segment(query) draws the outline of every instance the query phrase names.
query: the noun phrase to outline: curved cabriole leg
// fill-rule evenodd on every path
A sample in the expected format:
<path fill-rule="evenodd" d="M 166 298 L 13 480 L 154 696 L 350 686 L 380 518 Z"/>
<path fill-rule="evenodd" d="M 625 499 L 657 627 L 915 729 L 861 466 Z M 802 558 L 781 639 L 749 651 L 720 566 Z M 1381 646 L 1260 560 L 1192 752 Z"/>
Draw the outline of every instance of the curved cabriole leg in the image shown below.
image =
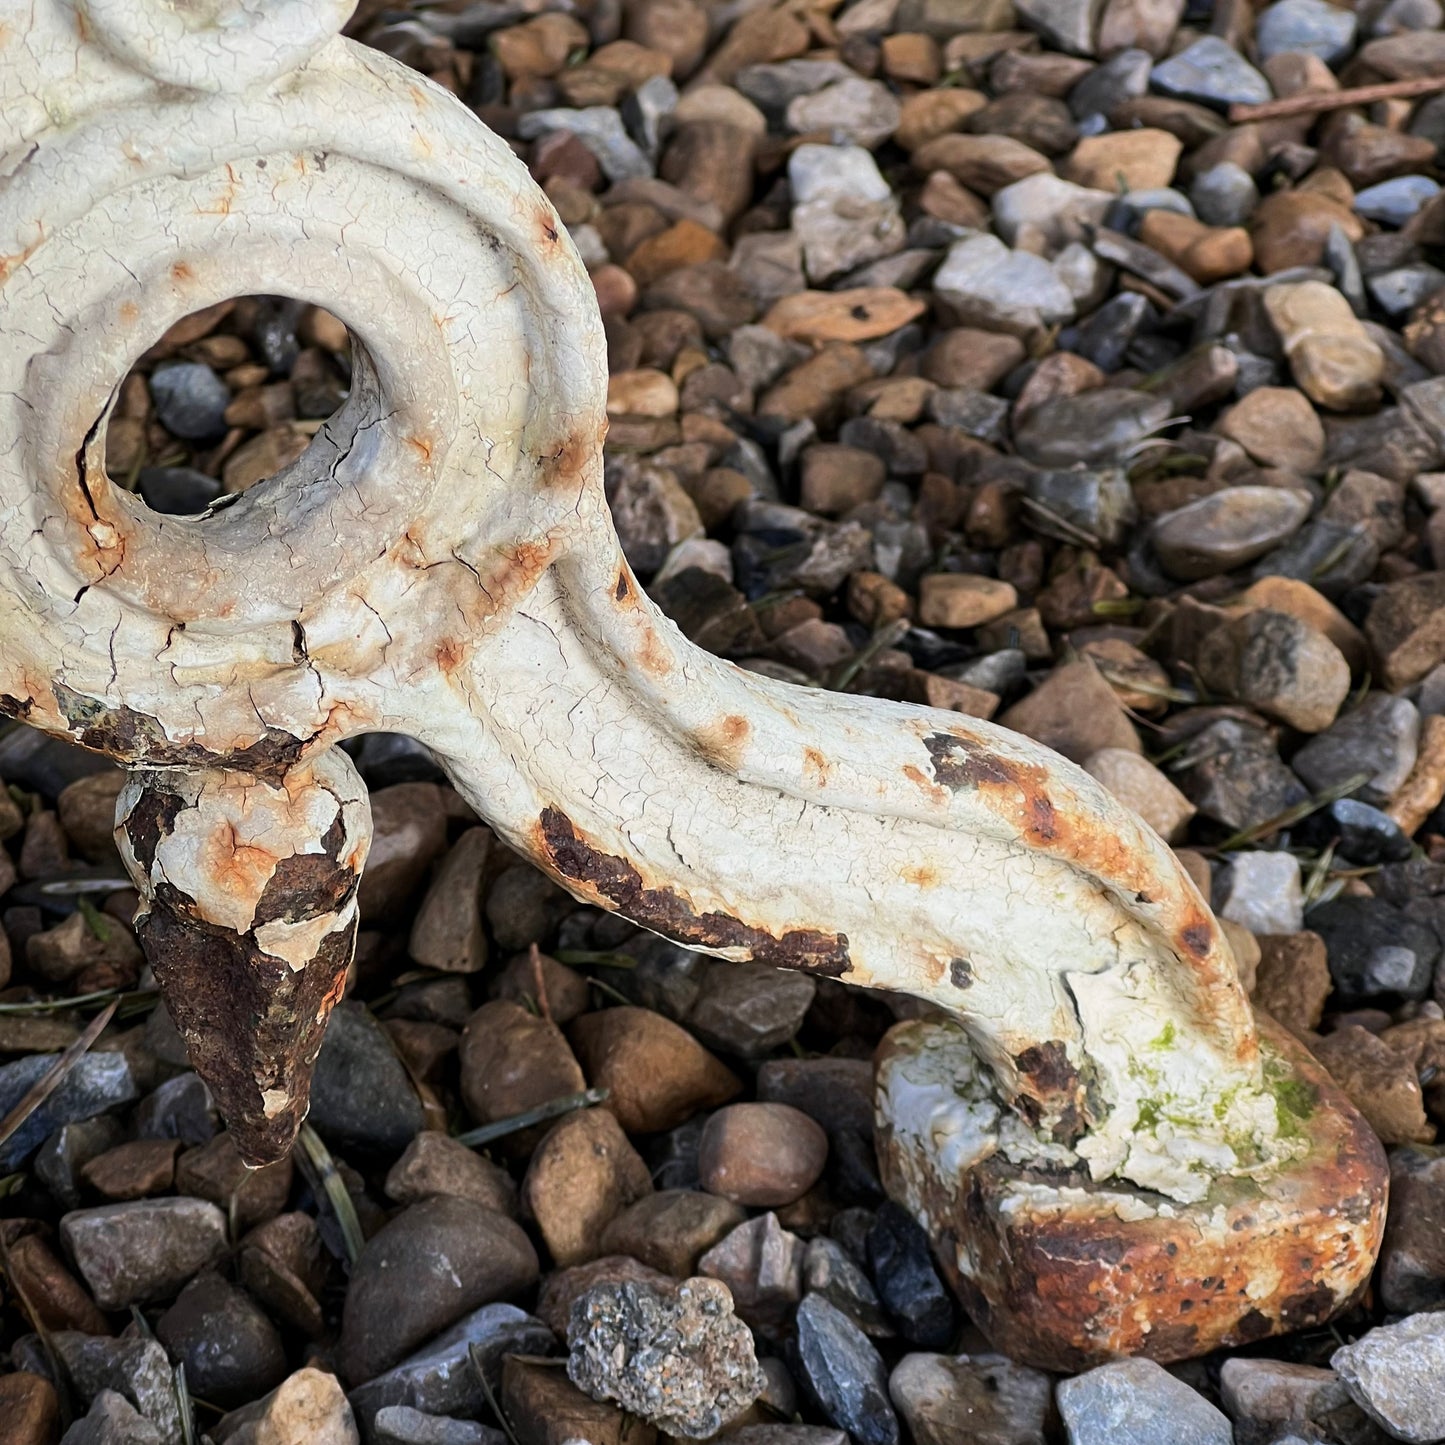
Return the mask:
<path fill-rule="evenodd" d="M 370 813 L 363 783 L 345 754 L 333 749 L 271 784 L 241 772 L 163 770 L 135 772 L 118 801 L 116 841 L 142 899 L 136 931 L 195 1067 L 215 1096 L 242 1157 L 254 1166 L 272 1162 L 287 1153 L 305 1116 L 312 1070 L 330 1010 L 344 992 L 357 927 L 357 889 L 370 838 Z"/>
<path fill-rule="evenodd" d="M 921 996 L 941 1013 L 890 1034 L 879 1056 L 879 1136 L 887 1187 L 927 1224 L 945 1269 L 993 1337 L 1022 1358 L 1058 1369 L 1137 1350 L 1166 1360 L 1326 1318 L 1366 1281 L 1383 1220 L 1386 1174 L 1380 1149 L 1349 1105 L 1297 1047 L 1255 1021 L 1216 921 L 1168 848 L 1079 769 L 1017 735 L 949 713 L 787 687 L 700 653 L 656 610 L 624 564 L 602 492 L 607 351 L 590 281 L 560 221 L 512 151 L 453 99 L 395 62 L 336 38 L 349 4 L 223 0 L 189 11 L 155 0 L 82 0 L 82 28 L 68 0 L 0 0 L 0 27 L 23 31 L 0 106 L 0 154 L 24 158 L 0 179 L 0 334 L 28 339 L 0 356 L 0 708 L 131 766 L 118 832 L 145 902 L 139 930 L 177 1021 L 249 1160 L 277 1158 L 295 1135 L 326 1011 L 341 989 L 366 838 L 365 793 L 335 743 L 370 730 L 408 731 L 427 743 L 483 819 L 576 895 L 694 948 Z M 179 317 L 238 293 L 281 291 L 331 309 L 353 332 L 351 396 L 294 464 L 202 517 L 156 517 L 106 477 L 103 438 L 114 393 L 134 360 Z"/>

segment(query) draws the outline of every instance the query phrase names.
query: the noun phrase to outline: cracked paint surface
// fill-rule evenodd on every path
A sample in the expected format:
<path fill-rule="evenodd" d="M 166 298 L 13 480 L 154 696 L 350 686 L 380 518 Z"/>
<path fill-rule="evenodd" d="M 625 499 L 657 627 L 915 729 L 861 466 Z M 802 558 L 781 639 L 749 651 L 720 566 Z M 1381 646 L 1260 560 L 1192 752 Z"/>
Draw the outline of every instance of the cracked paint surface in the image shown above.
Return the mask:
<path fill-rule="evenodd" d="M 516 156 L 456 100 L 392 60 L 339 39 L 345 0 L 218 0 L 190 10 L 152 0 L 0 0 L 0 615 L 0 710 L 118 757 L 136 771 L 119 816 L 124 848 L 148 903 L 141 935 L 201 1068 L 257 1160 L 283 1152 L 304 1113 L 308 1069 L 349 959 L 365 802 L 334 743 L 370 730 L 406 731 L 430 745 L 465 797 L 499 834 L 577 895 L 724 959 L 757 959 L 927 998 L 958 1018 L 1014 1145 L 979 1162 L 898 1117 L 925 1169 L 893 1180 L 916 1211 L 939 1158 L 963 1181 L 1007 1161 L 1046 1188 L 1141 1190 L 1162 1206 L 1202 1207 L 1223 1190 L 1325 1169 L 1322 1152 L 1282 1123 L 1253 1018 L 1217 923 L 1168 848 L 1082 771 L 1021 736 L 951 713 L 795 688 L 744 672 L 694 648 L 646 598 L 623 561 L 602 494 L 605 343 L 590 282 L 563 226 Z M 134 359 L 180 317 L 236 294 L 279 291 L 329 309 L 352 329 L 355 381 L 348 400 L 293 465 L 197 518 L 158 517 L 106 477 L 102 441 L 117 389 Z M 1376 1213 L 1354 1227 L 1362 1256 L 1383 1204 L 1383 1170 L 1364 1168 Z M 933 1211 L 935 1241 L 987 1228 Z M 1355 1118 L 1335 1096 L 1320 1117 Z M 279 876 L 288 905 L 266 911 Z"/>

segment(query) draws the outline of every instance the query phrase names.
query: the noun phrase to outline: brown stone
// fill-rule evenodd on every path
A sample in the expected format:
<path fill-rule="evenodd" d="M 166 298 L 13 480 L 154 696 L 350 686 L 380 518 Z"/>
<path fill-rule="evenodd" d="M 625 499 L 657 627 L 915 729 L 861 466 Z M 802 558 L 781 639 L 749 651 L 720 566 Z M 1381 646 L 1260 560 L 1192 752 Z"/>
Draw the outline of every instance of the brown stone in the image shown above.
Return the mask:
<path fill-rule="evenodd" d="M 658 1435 L 654 1427 L 612 1405 L 590 1399 L 571 1383 L 560 1361 L 552 1363 L 505 1356 L 502 1367 L 502 1406 L 514 1430 L 517 1445 L 566 1445 L 570 1442 L 585 1441 L 590 1445 L 654 1445 Z"/>
<path fill-rule="evenodd" d="M 1055 668 L 1030 695 L 1012 706 L 997 721 L 1036 740 L 1081 764 L 1088 757 L 1105 748 L 1122 748 L 1139 754 L 1143 750 L 1133 726 L 1114 692 L 1092 663 L 1080 661 Z"/>
<path fill-rule="evenodd" d="M 271 1218 L 283 1210 L 290 1192 L 294 1169 L 290 1155 L 274 1164 L 253 1170 L 244 1163 L 230 1134 L 222 1132 L 200 1147 L 186 1151 L 176 1161 L 175 1186 L 178 1194 L 192 1195 L 215 1204 L 235 1220 L 238 1229 L 244 1230 Z"/>
<path fill-rule="evenodd" d="M 557 13 L 548 13 L 495 33 L 491 37 L 491 48 L 508 79 L 554 76 L 562 70 L 574 52 L 589 47 L 589 36 L 585 27 L 573 17 Z"/>
<path fill-rule="evenodd" d="M 570 1114 L 553 1127 L 533 1154 L 522 1187 L 523 1209 L 535 1220 L 555 1263 L 565 1267 L 593 1259 L 600 1251 L 600 1235 L 607 1223 L 625 1208 L 653 1190 L 648 1167 L 632 1147 L 611 1111 L 595 1108 Z"/>
<path fill-rule="evenodd" d="M 1076 184 L 1105 191 L 1156 189 L 1171 186 L 1183 146 L 1177 137 L 1164 130 L 1142 128 L 1131 130 L 1113 131 L 1080 139 L 1061 173 Z"/>
<path fill-rule="evenodd" d="M 850 614 L 871 630 L 912 614 L 912 600 L 907 592 L 882 574 L 866 570 L 851 573 L 848 580 L 847 603 Z"/>
<path fill-rule="evenodd" d="M 87 1163 L 80 1173 L 83 1182 L 108 1201 L 120 1201 L 134 1199 L 164 1192 L 172 1187 L 174 1181 L 176 1156 L 180 1146 L 179 1139 L 137 1139 L 106 1151 Z"/>
<path fill-rule="evenodd" d="M 681 1027 L 650 1009 L 621 1006 L 583 1015 L 571 1026 L 570 1037 L 591 1087 L 609 1090 L 607 1105 L 627 1133 L 651 1133 L 673 1129 L 701 1110 L 712 1108 L 736 1096 L 742 1086 L 737 1077 Z"/>
<path fill-rule="evenodd" d="M 1287 356 L 1296 383 L 1316 404 L 1334 410 L 1348 411 L 1373 405 L 1379 398 L 1385 365 L 1384 353 L 1359 322 L 1345 297 L 1333 287 L 1317 280 L 1270 287 L 1264 294 L 1265 308 Z"/>
<path fill-rule="evenodd" d="M 708 32 L 707 10 L 696 0 L 634 0 L 624 10 L 623 32 L 625 37 L 651 50 L 667 55 L 672 60 L 672 77 L 679 82 L 685 80 L 697 67 L 706 51 Z"/>
<path fill-rule="evenodd" d="M 970 190 L 986 196 L 1027 176 L 1052 169 L 1047 158 L 1027 145 L 1004 136 L 949 133 L 924 142 L 912 153 L 913 166 L 924 173 L 943 169 Z"/>
<path fill-rule="evenodd" d="M 1329 163 L 1339 168 L 1355 188 L 1364 189 L 1391 178 L 1428 169 L 1435 161 L 1435 142 L 1429 138 L 1371 123 L 1357 112 L 1341 111 L 1326 125 L 1321 154 Z"/>
<path fill-rule="evenodd" d="M 820 1176 L 828 1154 L 827 1134 L 811 1119 L 800 1111 L 783 1104 L 749 1103 L 731 1105 L 713 1114 L 705 1126 L 699 1148 L 699 1176 L 705 1190 L 740 1204 L 770 1208 L 792 1203 L 806 1193 Z"/>
<path fill-rule="evenodd" d="M 666 1190 L 645 1197 L 614 1218 L 603 1231 L 601 1247 L 610 1253 L 628 1255 L 653 1268 L 680 1280 L 697 1274 L 699 1258 L 747 1217 L 739 1205 L 715 1195 L 693 1190 Z"/>
<path fill-rule="evenodd" d="M 1013 414 L 1016 424 L 1042 403 L 1058 398 L 1075 396 L 1103 385 L 1106 379 L 1105 374 L 1092 362 L 1071 352 L 1057 351 L 1046 357 L 1035 367 L 1015 400 Z"/>
<path fill-rule="evenodd" d="M 787 421 L 811 420 L 821 426 L 836 407 L 845 392 L 871 377 L 872 370 L 862 350 L 846 343 L 835 343 L 826 346 L 813 357 L 790 370 L 760 398 L 757 409 L 759 415 L 779 417 Z"/>
<path fill-rule="evenodd" d="M 921 368 L 923 376 L 943 387 L 984 391 L 989 391 L 1024 360 L 1026 353 L 1022 342 L 1014 336 L 965 328 L 953 328 L 942 332 L 923 356 Z"/>
<path fill-rule="evenodd" d="M 359 887 L 359 908 L 362 924 L 383 923 L 393 928 L 408 908 L 434 860 L 446 850 L 447 826 L 441 790 L 435 783 L 412 782 L 381 789 L 371 795 L 373 839 Z"/>
<path fill-rule="evenodd" d="M 677 413 L 680 399 L 677 385 L 667 373 L 649 368 L 640 368 L 632 371 L 615 372 L 609 377 L 607 407 L 609 416 L 671 417 Z"/>
<path fill-rule="evenodd" d="M 515 954 L 491 985 L 490 992 L 494 998 L 508 1000 L 537 1011 L 564 1027 L 589 1007 L 590 1001 L 588 980 L 575 970 L 540 952 Z"/>
<path fill-rule="evenodd" d="M 684 217 L 666 229 L 645 239 L 626 257 L 625 267 L 642 288 L 672 271 L 707 261 L 727 259 L 728 248 L 720 237 L 695 221 Z"/>
<path fill-rule="evenodd" d="M 226 493 L 240 493 L 261 480 L 275 475 L 300 457 L 310 444 L 311 434 L 300 424 L 284 423 L 262 432 L 236 449 L 223 464 L 221 476 Z"/>
<path fill-rule="evenodd" d="M 806 510 L 826 516 L 838 516 L 878 496 L 886 479 L 886 465 L 881 457 L 860 448 L 839 444 L 818 443 L 810 447 L 803 455 L 800 482 L 800 503 Z"/>
<path fill-rule="evenodd" d="M 1258 269 L 1266 275 L 1294 267 L 1320 265 L 1332 226 L 1338 225 L 1352 243 L 1363 239 L 1364 225 L 1351 209 L 1320 193 L 1297 190 L 1274 191 L 1262 199 L 1251 216 L 1249 225 Z"/>
<path fill-rule="evenodd" d="M 1253 245 L 1248 231 L 1240 227 L 1219 228 L 1206 226 L 1191 217 L 1162 209 L 1154 209 L 1146 213 L 1139 230 L 1139 239 L 1164 256 L 1203 286 L 1238 275 L 1248 270 L 1253 260 Z"/>
<path fill-rule="evenodd" d="M 40 1325 L 50 1331 L 77 1330 L 87 1334 L 105 1335 L 111 1332 L 106 1320 L 88 1292 L 60 1259 L 44 1235 L 39 1232 L 18 1233 L 21 1228 L 31 1229 L 30 1224 L 19 1221 L 8 1221 L 1 1226 L 8 1240 L 7 1281 L 13 1294 L 25 1301 Z M 4 1414 L 0 1411 L 0 1427 L 4 1422 Z"/>
<path fill-rule="evenodd" d="M 579 64 L 566 67 L 556 78 L 557 89 L 568 104 L 580 108 L 599 106 L 616 106 L 625 96 L 653 77 L 670 75 L 672 64 L 670 56 L 629 40 L 617 40 L 601 46 Z"/>
<path fill-rule="evenodd" d="M 489 1124 L 532 1109 L 553 1099 L 581 1092 L 586 1086 L 582 1070 L 559 1027 L 507 1000 L 496 1000 L 483 1005 L 469 1019 L 460 1044 L 460 1090 L 468 1111 L 477 1124 Z M 532 1132 L 511 1138 L 507 1152 L 524 1152 L 537 1136 Z"/>
<path fill-rule="evenodd" d="M 1352 1023 L 1310 1045 L 1313 1052 L 1386 1146 L 1434 1140 L 1436 1130 L 1426 1119 L 1421 1088 L 1410 1061 L 1364 1028 Z"/>
<path fill-rule="evenodd" d="M 1260 958 L 1252 1001 L 1297 1036 L 1305 1038 L 1318 1027 L 1332 984 L 1324 941 L 1318 934 L 1308 931 L 1291 934 L 1259 935 Z"/>
<path fill-rule="evenodd" d="M 1119 801 L 1138 815 L 1167 842 L 1178 842 L 1183 838 L 1196 809 L 1161 771 L 1138 753 L 1126 749 L 1107 748 L 1093 754 L 1085 761 L 1084 768 Z"/>
<path fill-rule="evenodd" d="M 1001 135 L 1017 141 L 1047 156 L 1058 156 L 1074 147 L 1078 139 L 1078 131 L 1068 106 L 1061 100 L 1028 91 L 1019 91 L 1000 96 L 969 117 L 965 125 L 966 132 L 981 135 Z"/>
<path fill-rule="evenodd" d="M 919 584 L 919 619 L 926 626 L 964 629 L 975 627 L 994 620 L 1015 608 L 1018 600 L 1014 587 L 997 579 L 969 574 L 951 573 L 933 573 L 921 578 Z"/>
<path fill-rule="evenodd" d="M 1371 650 L 1375 675 L 1388 691 L 1400 691 L 1423 678 L 1445 655 L 1445 574 L 1427 573 L 1390 583 L 1375 597 L 1363 629 Z"/>
<path fill-rule="evenodd" d="M 317 1223 L 309 1214 L 294 1212 L 275 1216 L 243 1238 L 238 1254 L 237 1279 L 278 1321 L 312 1339 L 320 1335 L 326 1325 L 317 1295 L 324 1289 L 326 1275 L 325 1256 Z"/>
<path fill-rule="evenodd" d="M 1325 445 L 1324 429 L 1313 407 L 1302 393 L 1292 388 L 1259 386 L 1222 413 L 1215 427 L 1221 434 L 1239 442 L 1250 455 L 1264 466 L 1282 468 L 1306 475 L 1317 471 L 1321 464 Z"/>
<path fill-rule="evenodd" d="M 492 833 L 485 826 L 467 829 L 444 857 L 412 923 L 408 945 L 409 956 L 420 965 L 448 973 L 467 973 L 479 971 L 487 963 L 487 945 L 482 913 L 483 882 L 494 857 Z"/>
<path fill-rule="evenodd" d="M 1211 631 L 1198 648 L 1197 663 L 1200 676 L 1208 686 L 1303 732 L 1316 733 L 1331 725 L 1350 689 L 1350 669 L 1337 648 L 1322 634 L 1293 616 L 1263 608 L 1250 611 Z"/>
<path fill-rule="evenodd" d="M 54 1445 L 60 1434 L 60 1417 L 58 1396 L 50 1381 L 33 1373 L 18 1371 L 0 1377 L 0 1441 L 5 1445 Z"/>
<path fill-rule="evenodd" d="M 945 170 L 935 170 L 928 175 L 918 197 L 919 208 L 926 214 L 951 224 L 976 229 L 987 229 L 991 215 L 987 204 Z"/>
<path fill-rule="evenodd" d="M 939 45 L 933 37 L 918 33 L 898 33 L 884 37 L 880 48 L 882 72 L 891 79 L 926 86 L 935 85 L 940 78 L 942 67 L 942 57 Z"/>
<path fill-rule="evenodd" d="M 960 130 L 969 116 L 988 104 L 987 97 L 975 90 L 947 88 L 920 92 L 904 99 L 901 118 L 894 137 L 899 145 L 911 152 L 935 137 Z"/>
<path fill-rule="evenodd" d="M 496 1212 L 515 1218 L 519 1200 L 516 1184 L 506 1170 L 443 1133 L 428 1129 L 417 1134 L 386 1176 L 384 1187 L 387 1198 L 404 1206 L 434 1195 L 449 1195 L 470 1200 Z"/>
<path fill-rule="evenodd" d="M 561 1339 L 566 1339 L 572 1304 L 597 1285 L 635 1283 L 653 1286 L 666 1286 L 672 1277 L 628 1255 L 603 1255 L 581 1265 L 550 1271 L 543 1280 L 534 1313 Z"/>
<path fill-rule="evenodd" d="M 122 769 L 110 769 L 88 775 L 69 784 L 58 795 L 55 808 L 69 845 L 90 863 L 114 865 L 117 858 L 114 836 L 116 798 L 128 777 Z"/>
<path fill-rule="evenodd" d="M 460 1043 L 460 1030 L 443 1025 L 421 1020 L 389 1019 L 382 1026 L 409 1073 L 420 1082 L 436 1083 L 450 1058 Z"/>
<path fill-rule="evenodd" d="M 1307 583 L 1293 578 L 1270 576 L 1252 584 L 1238 599 L 1235 605 L 1242 608 L 1267 608 L 1291 614 L 1323 634 L 1340 650 L 1355 674 L 1362 671 L 1366 663 L 1366 643 L 1363 634 L 1332 603 Z"/>
<path fill-rule="evenodd" d="M 721 1280 L 731 1291 L 739 1317 L 751 1325 L 773 1332 L 780 1328 L 801 1297 L 805 1244 L 797 1235 L 782 1227 L 776 1213 L 768 1212 L 738 1225 L 699 1260 L 698 1270 L 702 1275 Z"/>
<path fill-rule="evenodd" d="M 759 9 L 746 14 L 732 25 L 725 38 L 712 53 L 699 75 L 701 79 L 727 84 L 731 83 L 739 70 L 750 65 L 771 63 L 789 59 L 802 54 L 810 45 L 810 30 L 795 14 L 785 9 Z"/>
<path fill-rule="evenodd" d="M 758 309 L 742 277 L 718 260 L 680 268 L 668 273 L 646 289 L 643 299 L 646 309 L 681 311 L 694 318 L 709 340 L 723 340 L 739 327 L 753 320 Z"/>
<path fill-rule="evenodd" d="M 1144 50 L 1159 60 L 1167 55 L 1185 8 L 1185 0 L 1105 0 L 1097 31 L 1096 52 L 1104 60 L 1123 50 L 1136 48 Z"/>
<path fill-rule="evenodd" d="M 780 300 L 762 318 L 761 324 L 782 336 L 794 340 L 813 343 L 866 341 L 885 336 L 916 319 L 926 311 L 925 303 L 893 287 L 869 287 L 827 292 L 801 291 Z"/>

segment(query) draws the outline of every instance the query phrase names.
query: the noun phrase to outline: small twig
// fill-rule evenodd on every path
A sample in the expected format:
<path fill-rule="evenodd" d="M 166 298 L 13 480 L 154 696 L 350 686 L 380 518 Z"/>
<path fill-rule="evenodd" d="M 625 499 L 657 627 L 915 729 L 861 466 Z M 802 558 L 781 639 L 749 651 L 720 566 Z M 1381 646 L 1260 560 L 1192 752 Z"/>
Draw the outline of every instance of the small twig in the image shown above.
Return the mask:
<path fill-rule="evenodd" d="M 611 1092 L 604 1088 L 592 1088 L 582 1092 L 553 1099 L 524 1112 L 484 1125 L 455 1137 L 457 1142 L 472 1149 L 579 1109 L 592 1107 L 605 1101 Z"/>
<path fill-rule="evenodd" d="M 589 975 L 587 980 L 590 985 L 622 1006 L 627 1007 L 633 1006 L 634 1001 L 615 987 L 593 976 Z"/>
<path fill-rule="evenodd" d="M 1445 89 L 1445 75 L 1439 75 L 1398 80 L 1326 92 L 1307 93 L 1259 103 L 1237 103 L 1230 106 L 1228 114 L 1230 121 L 1234 124 L 1324 112 L 1346 107 L 1371 104 L 1377 101 L 1426 95 Z"/>
<path fill-rule="evenodd" d="M 529 959 L 533 981 L 537 991 L 536 996 L 540 1016 L 549 1023 L 553 1022 L 541 960 L 540 949 L 534 941 L 529 947 Z"/>
<path fill-rule="evenodd" d="M 518 1445 L 518 1438 L 509 1419 L 502 1409 L 494 1394 L 487 1376 L 478 1345 L 474 1343 L 468 1346 L 469 1359 L 477 1376 L 488 1406 L 503 1431 L 512 1445 Z"/>
<path fill-rule="evenodd" d="M 314 1170 L 338 1223 L 349 1262 L 354 1266 L 364 1244 L 364 1239 L 354 1203 L 328 1149 L 310 1124 L 303 1123 L 298 1138 L 305 1160 Z"/>
<path fill-rule="evenodd" d="M 179 1412 L 183 1441 L 183 1445 L 196 1445 L 195 1422 L 192 1404 L 186 1380 L 184 1363 L 179 1363 L 174 1367 L 173 1384 Z"/>
<path fill-rule="evenodd" d="M 54 1065 L 27 1091 L 25 1095 L 0 1123 L 0 1146 L 4 1145 L 28 1119 L 33 1112 L 57 1089 L 77 1062 L 92 1046 L 109 1023 L 119 1005 L 118 998 L 92 1021 L 81 1034 L 57 1059 Z"/>
<path fill-rule="evenodd" d="M 587 965 L 595 965 L 627 970 L 637 968 L 637 959 L 632 955 L 619 952 L 577 949 L 569 950 L 558 949 L 552 955 L 560 962 L 570 966 Z"/>
<path fill-rule="evenodd" d="M 850 658 L 841 663 L 824 685 L 831 691 L 845 692 L 858 675 L 883 651 L 894 646 L 906 636 L 911 626 L 907 618 L 899 618 L 875 631 L 864 646 Z"/>

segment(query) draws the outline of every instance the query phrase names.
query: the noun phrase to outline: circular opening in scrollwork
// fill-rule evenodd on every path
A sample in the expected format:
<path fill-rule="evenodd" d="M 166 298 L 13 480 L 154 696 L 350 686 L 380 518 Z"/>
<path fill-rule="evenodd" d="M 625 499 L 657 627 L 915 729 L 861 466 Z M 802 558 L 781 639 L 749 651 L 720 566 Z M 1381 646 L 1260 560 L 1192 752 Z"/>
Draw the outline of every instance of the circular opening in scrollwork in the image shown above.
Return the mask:
<path fill-rule="evenodd" d="M 106 431 L 105 462 L 111 485 L 134 495 L 151 512 L 195 516 L 216 508 L 297 461 L 346 402 L 352 383 L 352 340 L 345 325 L 325 309 L 284 296 L 251 296 L 230 299 L 182 318 L 141 357 L 118 388 Z"/>

